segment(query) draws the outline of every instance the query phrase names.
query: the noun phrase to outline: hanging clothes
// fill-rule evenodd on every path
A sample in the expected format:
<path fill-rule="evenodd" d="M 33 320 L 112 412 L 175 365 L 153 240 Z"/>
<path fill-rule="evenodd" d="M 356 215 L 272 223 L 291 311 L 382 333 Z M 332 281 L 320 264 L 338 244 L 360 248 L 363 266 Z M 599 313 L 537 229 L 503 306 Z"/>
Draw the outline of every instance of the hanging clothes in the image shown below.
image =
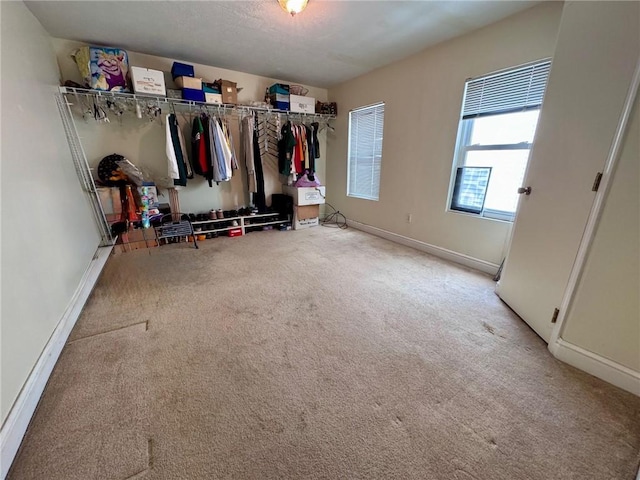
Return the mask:
<path fill-rule="evenodd" d="M 314 158 L 316 159 L 320 158 L 320 146 L 319 141 L 317 136 L 319 129 L 319 123 L 317 122 L 313 122 L 312 124 L 311 122 L 312 132 L 312 140 L 311 140 L 315 154 Z"/>
<path fill-rule="evenodd" d="M 219 181 L 228 181 L 231 179 L 232 171 L 232 167 L 231 152 L 228 144 L 225 138 L 220 122 L 216 119 L 212 117 L 211 121 L 214 135 L 214 140 L 219 167 L 220 179 Z"/>
<path fill-rule="evenodd" d="M 210 180 L 211 176 L 211 168 L 210 161 L 208 157 L 205 130 L 202 118 L 198 116 L 193 120 L 192 129 L 192 161 L 195 172 L 196 173 Z"/>
<path fill-rule="evenodd" d="M 194 179 L 194 171 L 191 160 L 187 153 L 186 143 L 180 123 L 177 116 L 173 114 L 175 121 L 175 126 L 177 131 L 180 148 L 185 165 L 186 169 L 187 179 Z"/>
<path fill-rule="evenodd" d="M 172 137 L 170 122 L 170 115 L 168 114 L 165 119 L 165 149 L 168 162 L 168 177 L 173 180 L 180 178 L 180 174 L 177 160 Z"/>
<path fill-rule="evenodd" d="M 255 166 L 254 151 L 254 133 L 256 120 L 254 116 L 247 116 L 241 120 L 241 134 L 245 164 L 247 173 L 248 185 L 248 191 L 251 193 L 256 193 L 257 191 Z"/>
<path fill-rule="evenodd" d="M 278 168 L 281 175 L 290 176 L 293 164 L 293 155 L 296 144 L 296 140 L 293 134 L 291 122 L 286 122 L 281 129 L 281 137 L 278 143 Z"/>
<path fill-rule="evenodd" d="M 212 168 L 212 180 L 217 183 L 227 180 L 226 175 L 226 169 L 223 155 L 217 135 L 216 128 L 216 120 L 212 117 L 207 117 L 206 121 L 207 127 L 207 138 Z"/>
<path fill-rule="evenodd" d="M 168 170 L 169 178 L 173 179 L 174 186 L 187 186 L 187 178 L 193 178 L 193 174 L 188 163 L 188 159 L 184 150 L 184 140 L 178 124 L 177 118 L 174 113 L 166 116 L 165 128 L 166 130 L 166 147 L 165 149 L 168 161 Z"/>
<path fill-rule="evenodd" d="M 265 213 L 267 208 L 266 205 L 266 201 L 264 179 L 264 174 L 258 136 L 257 128 L 254 128 L 253 133 L 253 143 L 254 161 L 256 176 L 256 192 L 253 196 L 254 205 L 260 213 Z"/>
<path fill-rule="evenodd" d="M 313 139 L 313 125 L 305 125 L 307 136 L 307 147 L 308 163 L 306 168 L 309 179 L 312 181 L 314 180 L 315 166 L 315 145 Z"/>
<path fill-rule="evenodd" d="M 235 152 L 234 144 L 233 139 L 229 125 L 226 119 L 221 119 L 220 121 L 223 133 L 224 138 L 227 143 L 231 156 L 231 171 L 238 169 L 238 164 Z M 228 176 L 232 176 L 232 172 L 231 174 Z"/>

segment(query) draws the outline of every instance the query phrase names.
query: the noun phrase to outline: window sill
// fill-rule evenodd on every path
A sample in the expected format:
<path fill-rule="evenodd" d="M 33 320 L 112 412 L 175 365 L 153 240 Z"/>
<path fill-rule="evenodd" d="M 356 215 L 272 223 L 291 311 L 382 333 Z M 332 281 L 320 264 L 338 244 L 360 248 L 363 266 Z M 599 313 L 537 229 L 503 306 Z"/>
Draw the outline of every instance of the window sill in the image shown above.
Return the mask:
<path fill-rule="evenodd" d="M 374 198 L 362 196 L 359 196 L 351 194 L 347 194 L 347 197 L 350 198 L 354 198 L 364 200 L 379 202 L 379 198 Z"/>
<path fill-rule="evenodd" d="M 445 212 L 460 215 L 467 217 L 488 221 L 495 222 L 503 224 L 513 224 L 514 220 L 506 220 L 489 217 L 484 216 L 472 213 L 465 212 L 454 210 L 447 208 Z"/>

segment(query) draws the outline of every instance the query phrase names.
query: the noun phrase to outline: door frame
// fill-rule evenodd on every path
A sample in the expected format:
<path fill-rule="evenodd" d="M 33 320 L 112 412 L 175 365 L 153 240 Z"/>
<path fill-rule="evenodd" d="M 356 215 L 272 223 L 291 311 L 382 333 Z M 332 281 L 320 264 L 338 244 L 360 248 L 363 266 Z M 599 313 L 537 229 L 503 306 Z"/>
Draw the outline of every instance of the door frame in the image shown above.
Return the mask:
<path fill-rule="evenodd" d="M 555 357 L 619 387 L 640 396 L 640 373 L 618 363 L 582 348 L 567 341 L 562 338 L 567 314 L 571 308 L 602 213 L 606 199 L 620 155 L 631 114 L 640 86 L 640 56 L 637 61 L 633 78 L 629 88 L 615 134 L 608 154 L 599 188 L 596 194 L 570 275 L 559 310 L 557 321 L 554 327 L 547 347 Z"/>

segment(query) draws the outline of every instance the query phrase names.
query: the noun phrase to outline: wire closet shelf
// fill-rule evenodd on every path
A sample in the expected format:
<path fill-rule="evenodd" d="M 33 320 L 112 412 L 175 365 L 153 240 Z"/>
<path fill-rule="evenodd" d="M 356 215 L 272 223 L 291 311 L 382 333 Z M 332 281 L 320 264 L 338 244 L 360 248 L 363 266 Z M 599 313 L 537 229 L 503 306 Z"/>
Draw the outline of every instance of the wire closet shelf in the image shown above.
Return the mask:
<path fill-rule="evenodd" d="M 171 111 L 177 110 L 194 112 L 203 111 L 223 115 L 236 114 L 240 116 L 253 113 L 264 114 L 277 114 L 292 120 L 308 121 L 319 120 L 325 122 L 335 119 L 335 115 L 316 113 L 291 112 L 283 110 L 245 105 L 217 104 L 152 95 L 106 91 L 60 86 L 60 93 L 64 94 L 69 98 L 82 96 L 105 101 L 109 100 L 116 101 L 121 101 L 128 104 L 143 104 L 149 106 L 154 106 L 160 109 L 165 106 Z"/>

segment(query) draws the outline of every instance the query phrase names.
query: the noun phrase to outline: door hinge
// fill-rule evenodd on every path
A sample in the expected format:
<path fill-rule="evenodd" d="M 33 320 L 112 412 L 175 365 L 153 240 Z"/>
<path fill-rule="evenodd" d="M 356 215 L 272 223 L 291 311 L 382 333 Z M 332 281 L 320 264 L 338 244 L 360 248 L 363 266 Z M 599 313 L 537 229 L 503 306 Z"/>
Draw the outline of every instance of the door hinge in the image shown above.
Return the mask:
<path fill-rule="evenodd" d="M 593 193 L 594 192 L 597 192 L 599 188 L 601 181 L 603 175 L 602 172 L 597 172 L 592 188 Z"/>
<path fill-rule="evenodd" d="M 556 323 L 559 315 L 559 309 L 557 308 L 555 308 L 552 316 L 551 323 Z"/>

